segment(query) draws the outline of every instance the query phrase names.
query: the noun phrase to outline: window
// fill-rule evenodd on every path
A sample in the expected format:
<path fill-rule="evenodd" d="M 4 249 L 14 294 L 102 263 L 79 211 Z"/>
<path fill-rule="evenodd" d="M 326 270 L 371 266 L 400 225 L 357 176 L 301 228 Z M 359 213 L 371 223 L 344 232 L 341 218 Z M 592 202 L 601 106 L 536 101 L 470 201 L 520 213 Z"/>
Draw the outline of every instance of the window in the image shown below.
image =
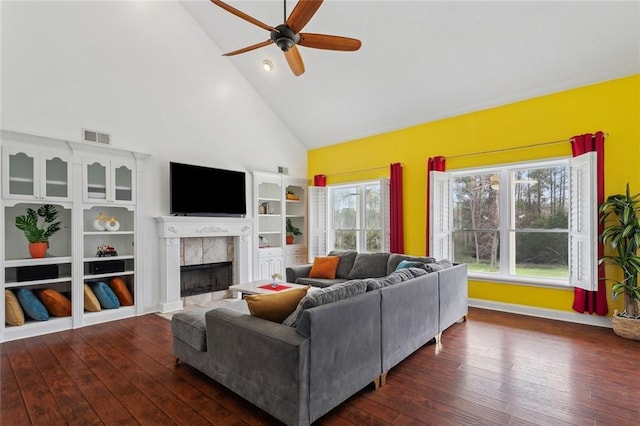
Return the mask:
<path fill-rule="evenodd" d="M 587 154 L 576 158 L 523 164 L 503 165 L 488 168 L 447 172 L 433 172 L 431 179 L 434 210 L 431 214 L 432 255 L 467 264 L 470 276 L 485 277 L 520 282 L 591 287 L 597 284 L 596 262 L 595 185 L 595 154 Z"/>
<path fill-rule="evenodd" d="M 310 241 L 309 250 L 309 259 L 325 254 L 331 250 L 355 250 L 361 252 L 377 252 L 389 250 L 389 180 L 385 178 L 378 181 L 373 181 L 324 187 L 310 187 L 309 208 L 310 227 L 309 234 Z"/>

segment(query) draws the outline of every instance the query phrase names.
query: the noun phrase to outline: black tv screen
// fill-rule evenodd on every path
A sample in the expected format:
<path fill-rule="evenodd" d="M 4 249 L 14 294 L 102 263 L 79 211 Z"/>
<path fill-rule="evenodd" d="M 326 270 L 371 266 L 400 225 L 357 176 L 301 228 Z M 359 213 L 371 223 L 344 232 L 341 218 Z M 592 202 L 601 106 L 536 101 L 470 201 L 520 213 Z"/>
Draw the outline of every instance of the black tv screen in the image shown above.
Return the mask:
<path fill-rule="evenodd" d="M 242 217 L 246 215 L 246 172 L 213 168 L 174 162 L 170 162 L 170 213 L 174 215 L 199 216 L 221 216 Z"/>

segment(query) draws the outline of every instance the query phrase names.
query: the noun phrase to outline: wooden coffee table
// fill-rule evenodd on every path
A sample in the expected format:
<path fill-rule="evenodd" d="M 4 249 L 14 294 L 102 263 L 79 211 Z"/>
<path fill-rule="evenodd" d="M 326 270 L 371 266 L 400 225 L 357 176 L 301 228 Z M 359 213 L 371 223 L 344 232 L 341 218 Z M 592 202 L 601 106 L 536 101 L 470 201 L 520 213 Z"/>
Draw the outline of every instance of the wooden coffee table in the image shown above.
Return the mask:
<path fill-rule="evenodd" d="M 228 286 L 232 293 L 232 297 L 237 297 L 235 298 L 241 299 L 243 294 L 266 294 L 279 293 L 293 289 L 298 288 L 306 287 L 306 285 L 295 284 L 293 283 L 280 282 L 279 285 L 286 286 L 290 287 L 288 289 L 278 290 L 273 290 L 269 288 L 260 288 L 260 286 L 269 285 L 271 281 L 267 280 L 259 280 L 250 282 Z M 314 288 L 315 287 L 311 287 L 310 290 Z"/>

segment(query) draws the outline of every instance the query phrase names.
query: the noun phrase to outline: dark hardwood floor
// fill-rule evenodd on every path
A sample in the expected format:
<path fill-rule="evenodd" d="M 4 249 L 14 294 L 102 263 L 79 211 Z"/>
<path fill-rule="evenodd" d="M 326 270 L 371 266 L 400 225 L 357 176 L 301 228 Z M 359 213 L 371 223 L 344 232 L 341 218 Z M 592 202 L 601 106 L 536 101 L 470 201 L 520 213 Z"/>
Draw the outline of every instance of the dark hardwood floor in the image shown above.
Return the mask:
<path fill-rule="evenodd" d="M 427 344 L 390 371 L 385 385 L 376 391 L 371 384 L 315 423 L 323 425 L 611 425 L 640 425 L 640 342 L 619 338 L 608 329 L 470 308 L 468 322 L 456 324 L 444 333 L 441 345 Z M 0 404 L 2 425 L 185 424 L 192 426 L 209 424 L 232 425 L 279 424 L 275 419 L 188 366 L 174 367 L 171 349 L 170 322 L 156 315 L 150 315 L 0 344 L 1 387 Z"/>

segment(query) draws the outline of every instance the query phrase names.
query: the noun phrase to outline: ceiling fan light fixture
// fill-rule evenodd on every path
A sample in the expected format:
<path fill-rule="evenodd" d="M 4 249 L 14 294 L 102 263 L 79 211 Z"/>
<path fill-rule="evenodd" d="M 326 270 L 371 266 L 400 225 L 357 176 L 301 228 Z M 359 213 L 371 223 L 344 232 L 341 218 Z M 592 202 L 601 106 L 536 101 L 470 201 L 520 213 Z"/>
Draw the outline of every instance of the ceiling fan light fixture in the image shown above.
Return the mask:
<path fill-rule="evenodd" d="M 288 38 L 284 37 L 279 37 L 281 38 L 277 38 L 275 42 L 278 47 L 284 52 L 288 51 L 295 43 L 294 41 Z"/>
<path fill-rule="evenodd" d="M 299 35 L 295 34 L 289 27 L 284 24 L 282 24 L 275 27 L 275 31 L 272 31 L 270 35 L 275 44 L 284 52 L 286 52 L 292 48 L 299 40 Z"/>
<path fill-rule="evenodd" d="M 266 72 L 270 72 L 273 68 L 273 64 L 270 60 L 266 59 L 262 61 L 262 64 L 263 68 Z"/>

